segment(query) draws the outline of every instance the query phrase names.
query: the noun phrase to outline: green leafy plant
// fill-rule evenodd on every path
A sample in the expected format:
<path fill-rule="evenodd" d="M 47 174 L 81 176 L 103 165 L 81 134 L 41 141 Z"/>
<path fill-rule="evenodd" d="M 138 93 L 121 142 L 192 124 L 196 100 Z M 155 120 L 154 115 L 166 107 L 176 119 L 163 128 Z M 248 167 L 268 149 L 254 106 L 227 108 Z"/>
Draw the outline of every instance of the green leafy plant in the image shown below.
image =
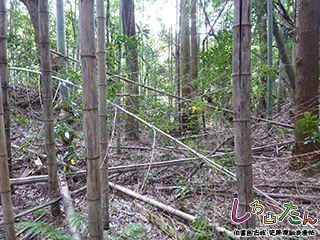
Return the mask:
<path fill-rule="evenodd" d="M 71 240 L 75 239 L 69 236 L 68 236 L 64 230 L 59 230 L 55 228 L 47 223 L 43 222 L 21 222 L 20 225 L 22 225 L 24 229 L 29 229 L 29 231 L 33 231 L 34 232 L 31 238 L 39 234 L 42 236 L 46 236 L 52 238 L 50 239 L 63 240 Z"/>
<path fill-rule="evenodd" d="M 89 230 L 88 228 L 89 224 L 89 220 L 87 215 L 85 215 L 81 212 L 76 212 L 72 214 L 65 220 L 70 220 L 69 225 L 76 228 L 76 231 L 79 231 L 84 225 L 85 229 L 84 235 L 86 236 L 89 234 Z"/>
<path fill-rule="evenodd" d="M 139 224 L 129 224 L 125 226 L 120 230 L 111 236 L 116 240 L 136 240 L 141 238 L 145 236 L 144 230 L 144 226 Z"/>
<path fill-rule="evenodd" d="M 196 240 L 211 239 L 216 237 L 216 236 L 214 232 L 215 230 L 213 225 L 211 224 L 210 223 L 207 218 L 196 218 L 195 220 L 190 222 L 191 228 L 191 229 L 195 231 L 195 233 L 189 232 L 184 234 L 184 239 L 188 239 L 193 240 L 198 239 Z"/>
<path fill-rule="evenodd" d="M 308 135 L 305 139 L 304 145 L 305 144 L 307 144 L 311 142 L 316 143 L 316 142 L 320 142 L 320 134 L 319 130 L 320 126 L 320 122 L 319 115 L 317 114 L 312 116 L 310 112 L 306 112 L 304 115 L 304 118 L 300 119 L 299 119 L 298 123 L 299 129 L 298 127 L 298 131 L 304 131 L 304 133 Z"/>
<path fill-rule="evenodd" d="M 176 192 L 180 194 L 181 197 L 184 197 L 185 196 L 187 192 L 191 191 L 196 188 L 195 187 L 195 186 L 198 182 L 197 180 L 195 181 L 186 181 L 178 180 L 177 186 L 178 184 L 179 188 L 175 190 Z"/>

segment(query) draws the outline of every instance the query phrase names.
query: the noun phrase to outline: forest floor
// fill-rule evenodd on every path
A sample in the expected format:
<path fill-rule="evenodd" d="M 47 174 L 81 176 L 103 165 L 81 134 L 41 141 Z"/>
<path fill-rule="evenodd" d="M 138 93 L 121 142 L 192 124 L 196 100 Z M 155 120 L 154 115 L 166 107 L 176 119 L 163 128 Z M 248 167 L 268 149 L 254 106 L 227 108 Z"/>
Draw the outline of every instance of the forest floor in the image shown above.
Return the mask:
<path fill-rule="evenodd" d="M 292 213 L 297 211 L 302 219 L 306 211 L 310 220 L 320 219 L 320 191 L 319 176 L 307 178 L 299 171 L 289 170 L 291 156 L 290 141 L 294 139 L 294 130 L 275 125 L 267 132 L 267 123 L 252 121 L 252 148 L 277 144 L 270 147 L 264 147 L 253 151 L 253 184 L 280 204 L 282 208 L 270 199 L 259 195 L 255 190 L 255 198 L 264 209 L 263 214 L 256 214 L 256 230 L 266 230 L 267 236 L 259 236 L 259 239 L 318 239 L 318 237 L 285 235 L 269 236 L 268 231 L 279 229 L 284 234 L 297 234 L 301 229 L 301 234 L 311 234 L 314 229 L 306 225 L 290 223 L 289 218 L 298 221 Z M 232 221 L 232 207 L 237 194 L 236 180 L 205 164 L 201 164 L 200 158 L 176 165 L 123 172 L 109 173 L 110 181 L 167 205 L 200 218 L 209 220 L 213 223 L 232 231 L 240 229 L 239 225 Z M 206 221 L 200 221 L 190 224 L 186 220 L 122 193 L 110 187 L 110 220 L 109 239 L 173 239 L 155 225 L 142 211 L 139 205 L 143 206 L 147 211 L 161 218 L 174 229 L 175 238 L 179 240 L 179 234 L 188 234 L 190 239 L 216 239 L 215 232 Z M 43 133 L 43 124 L 41 120 L 41 108 L 38 89 L 16 84 L 13 88 L 12 103 L 12 153 L 14 178 L 35 176 L 47 174 Z M 116 153 L 116 139 L 112 141 L 109 153 L 109 167 L 133 165 L 154 162 L 158 162 L 195 157 L 193 154 L 173 143 L 163 135 L 157 134 L 155 143 L 152 129 L 141 127 L 140 142 L 132 142 L 122 139 L 121 154 Z M 214 161 L 235 174 L 233 151 L 234 149 L 232 124 L 223 118 L 216 119 L 196 136 L 187 136 L 181 140 L 206 156 L 215 150 L 215 154 L 229 152 L 228 156 L 215 157 Z M 37 182 L 15 186 L 13 197 L 14 215 L 18 214 L 49 201 L 47 182 Z M 48 213 L 40 220 L 58 229 L 67 230 L 67 223 L 60 217 L 52 218 L 49 207 L 44 210 L 23 216 L 17 222 L 26 221 L 33 222 L 43 213 Z M 84 157 L 84 138 L 77 138 L 73 143 L 75 167 L 86 170 L 86 163 Z M 274 120 L 293 126 L 292 105 L 288 102 L 281 107 L 281 111 L 275 115 Z M 72 195 L 75 211 L 87 216 L 86 189 Z M 291 203 L 298 208 L 294 211 L 290 210 L 283 220 L 271 225 L 264 224 L 263 216 L 268 212 L 272 212 L 278 218 L 284 214 L 285 204 Z M 86 176 L 68 178 L 68 185 L 71 192 L 86 186 Z M 72 148 L 67 149 L 61 138 L 57 138 L 57 158 L 63 161 L 64 154 Z M 131 232 L 131 238 L 116 238 L 114 233 L 124 231 Z M 32 239 L 51 239 L 50 237 L 37 235 Z M 0 239 L 4 239 L 4 228 L 0 226 Z M 18 239 L 25 239 L 27 231 L 19 235 Z M 75 128 L 80 133 L 83 127 L 79 123 Z M 145 236 L 139 238 L 139 232 L 143 232 Z M 2 216 L 2 209 L 0 205 L 0 220 Z M 313 227 L 320 229 L 317 222 Z M 71 171 L 61 167 L 61 171 Z M 60 113 L 56 110 L 55 117 Z M 143 225 L 143 231 L 139 226 Z M 82 228 L 82 234 L 86 231 Z M 22 225 L 17 224 L 19 229 Z"/>

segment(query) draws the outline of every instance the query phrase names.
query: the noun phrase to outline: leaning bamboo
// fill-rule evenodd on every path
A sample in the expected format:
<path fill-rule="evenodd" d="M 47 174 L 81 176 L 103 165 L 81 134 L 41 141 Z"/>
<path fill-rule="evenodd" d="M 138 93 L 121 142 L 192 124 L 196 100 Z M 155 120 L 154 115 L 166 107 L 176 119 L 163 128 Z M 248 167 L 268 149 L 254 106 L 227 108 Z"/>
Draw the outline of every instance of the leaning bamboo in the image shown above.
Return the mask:
<path fill-rule="evenodd" d="M 253 201 L 252 161 L 251 142 L 251 130 L 250 107 L 251 73 L 250 75 L 251 63 L 251 0 L 246 1 L 238 0 L 234 0 L 234 17 L 233 40 L 233 60 L 232 65 L 233 69 L 232 73 L 233 83 L 234 134 L 235 144 L 235 160 L 239 203 L 239 213 L 242 217 L 246 213 L 251 211 L 250 205 Z M 249 220 L 242 224 L 242 228 L 248 229 L 250 228 L 255 229 L 255 218 L 251 217 Z"/>
<path fill-rule="evenodd" d="M 106 71 L 106 63 L 105 28 L 105 19 L 104 0 L 97 0 L 96 6 L 97 10 L 97 40 L 98 50 L 97 54 L 98 60 L 98 68 L 99 90 L 99 121 L 100 151 L 101 189 L 101 193 L 102 197 L 101 201 L 102 215 L 103 225 L 104 229 L 109 229 L 109 196 L 108 173 L 108 158 L 106 150 L 108 146 L 107 129 L 107 109 L 106 102 L 107 94 Z"/>
<path fill-rule="evenodd" d="M 83 105 L 84 126 L 85 142 L 85 147 L 87 162 L 87 195 L 88 207 L 89 225 L 90 239 L 97 240 L 103 239 L 103 231 L 101 209 L 101 195 L 100 162 L 99 136 L 98 119 L 97 85 L 96 80 L 96 70 L 95 35 L 94 4 L 94 1 L 90 0 L 82 0 L 80 3 L 80 40 L 82 73 Z"/>
<path fill-rule="evenodd" d="M 13 212 L 11 196 L 11 192 L 9 180 L 9 171 L 7 157 L 8 159 L 6 144 L 6 135 L 5 128 L 3 102 L 3 97 L 2 90 L 0 87 L 0 174 L 0 193 L 4 219 L 5 229 L 6 236 L 8 240 L 12 240 L 16 239 L 15 234 Z M 0 78 L 3 83 L 3 79 L 7 78 L 8 71 L 7 66 L 7 21 L 6 0 L 0 0 L 0 66 Z"/>
<path fill-rule="evenodd" d="M 156 89 L 137 82 L 135 82 L 127 78 L 117 75 L 114 74 L 110 72 L 107 72 L 108 75 L 118 78 L 126 82 L 145 88 L 158 93 L 184 101 L 185 102 L 189 102 L 196 103 L 196 101 L 182 97 L 162 91 Z M 251 119 L 265 122 L 270 123 L 288 128 L 294 129 L 294 126 L 289 125 L 287 124 L 269 120 L 267 119 L 251 116 Z M 204 106 L 205 106 L 212 109 L 218 109 L 218 110 L 230 113 L 233 113 L 233 111 L 228 109 L 217 106 L 216 106 L 209 104 L 204 104 Z"/>
<path fill-rule="evenodd" d="M 51 199 L 59 197 L 59 190 L 57 174 L 57 167 L 55 149 L 55 141 L 54 128 L 53 117 L 52 94 L 51 65 L 50 43 L 49 30 L 49 19 L 48 0 L 39 1 L 39 23 L 40 29 L 39 34 L 39 38 L 41 57 L 42 86 L 43 106 L 44 116 L 43 120 L 45 125 L 44 124 L 45 143 L 47 155 L 48 167 L 48 179 L 49 195 Z M 58 216 L 60 213 L 60 209 L 59 202 L 56 202 L 51 205 L 51 212 L 53 216 Z"/>
<path fill-rule="evenodd" d="M 273 34 L 275 38 L 279 54 L 279 56 L 283 64 L 285 70 L 288 76 L 289 82 L 290 87 L 292 88 L 293 92 L 295 92 L 295 77 L 296 77 L 294 69 L 286 48 L 283 37 L 280 31 L 274 16 L 273 17 Z"/>

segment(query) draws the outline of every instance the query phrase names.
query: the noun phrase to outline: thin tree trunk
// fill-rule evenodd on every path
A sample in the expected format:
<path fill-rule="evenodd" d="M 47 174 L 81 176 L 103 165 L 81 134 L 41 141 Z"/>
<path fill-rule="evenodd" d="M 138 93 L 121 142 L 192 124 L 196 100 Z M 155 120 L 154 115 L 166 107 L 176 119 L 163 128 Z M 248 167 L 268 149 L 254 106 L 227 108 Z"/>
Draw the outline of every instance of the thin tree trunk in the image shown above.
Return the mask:
<path fill-rule="evenodd" d="M 8 158 L 7 152 L 6 141 L 5 121 L 4 117 L 3 100 L 3 96 L 1 87 L 0 89 L 0 174 L 0 190 L 1 202 L 3 211 L 3 215 L 5 226 L 5 230 L 6 236 L 8 240 L 16 240 L 15 234 L 12 201 L 11 196 L 11 190 L 9 180 L 9 171 L 7 158 Z M 7 19 L 6 0 L 0 0 L 0 78 L 8 80 L 7 51 Z"/>
<path fill-rule="evenodd" d="M 110 0 L 107 0 L 106 19 L 106 40 L 107 38 L 106 42 L 107 46 L 108 46 L 110 42 L 109 37 L 109 33 L 110 17 Z"/>
<path fill-rule="evenodd" d="M 233 53 L 233 96 L 235 148 L 235 159 L 237 182 L 239 205 L 239 216 L 244 216 L 247 212 L 251 212 L 250 204 L 253 200 L 252 164 L 251 139 L 250 103 L 251 75 L 250 73 L 251 63 L 251 0 L 244 1 L 240 0 L 235 0 L 234 3 Z M 246 222 L 242 223 L 242 228 L 247 229 L 251 228 L 255 230 L 255 219 L 253 215 Z"/>
<path fill-rule="evenodd" d="M 198 63 L 199 59 L 198 50 L 198 44 L 197 23 L 197 10 L 196 5 L 197 7 L 197 2 L 196 0 L 192 0 L 191 5 L 191 33 L 190 31 L 191 37 L 191 56 L 190 81 L 193 81 L 197 79 L 198 75 Z M 196 85 L 192 84 L 191 95 L 191 96 L 195 96 L 196 95 L 198 90 Z M 192 120 L 196 125 L 195 127 L 197 128 L 197 124 L 196 124 L 198 120 L 197 115 L 197 110 L 193 115 Z"/>
<path fill-rule="evenodd" d="M 318 0 L 299 0 L 299 10 L 297 43 L 296 68 L 296 89 L 295 93 L 296 107 L 295 138 L 295 147 L 293 153 L 297 155 L 306 153 L 310 153 L 319 148 L 312 142 L 305 144 L 305 138 L 308 136 L 303 129 L 299 129 L 298 123 L 300 119 L 304 118 L 304 113 L 309 111 L 312 115 L 319 114 L 318 101 L 318 87 L 319 79 L 318 81 L 319 55 L 319 24 L 320 6 Z M 319 158 L 318 153 L 314 155 L 311 155 L 304 159 L 306 164 L 311 163 L 318 162 Z M 292 161 L 291 169 L 298 169 L 304 166 L 296 163 Z M 299 157 L 301 162 L 302 159 Z"/>
<path fill-rule="evenodd" d="M 272 71 L 273 53 L 273 13 L 272 0 L 267 0 L 267 21 L 268 29 L 267 33 L 268 45 L 268 63 L 270 71 Z M 274 81 L 272 76 L 268 75 L 267 78 L 267 99 L 266 103 L 267 113 L 267 118 L 268 120 L 272 120 L 273 114 L 273 81 Z M 270 129 L 272 125 L 268 124 L 268 129 Z"/>
<path fill-rule="evenodd" d="M 65 22 L 64 1 L 65 0 L 56 0 L 57 25 L 57 52 L 58 52 L 66 56 L 67 55 L 66 48 L 66 43 Z M 66 83 L 60 82 L 60 101 L 64 103 L 69 101 L 69 91 L 68 87 Z M 62 68 L 60 70 L 59 77 L 65 79 L 65 77 L 67 73 L 67 64 L 66 59 L 62 57 L 63 58 L 60 58 L 61 62 L 61 66 Z M 65 110 L 64 113 L 66 113 Z"/>
<path fill-rule="evenodd" d="M 40 27 L 39 36 L 41 59 L 42 85 L 43 106 L 44 112 L 44 125 L 45 140 L 48 163 L 48 172 L 49 178 L 48 182 L 49 190 L 49 195 L 51 199 L 59 197 L 59 190 L 57 174 L 57 168 L 55 148 L 55 141 L 54 128 L 53 117 L 52 94 L 51 67 L 50 39 L 49 34 L 49 18 L 48 1 L 44 0 L 45 1 L 39 1 L 39 25 Z M 51 205 L 51 211 L 53 216 L 57 216 L 60 214 L 60 210 L 59 201 Z"/>
<path fill-rule="evenodd" d="M 180 73 L 181 79 L 181 91 L 182 97 L 187 98 L 191 98 L 190 77 L 190 28 L 189 23 L 190 15 L 189 0 L 181 0 L 181 61 L 180 65 L 181 65 Z M 187 102 L 184 102 L 182 108 L 183 108 L 182 119 L 182 127 L 184 131 L 189 130 L 190 118 L 190 111 Z"/>
<path fill-rule="evenodd" d="M 175 52 L 175 62 L 176 72 L 175 79 L 177 90 L 176 94 L 179 98 L 181 95 L 181 85 L 180 62 L 180 54 L 181 52 L 180 45 L 181 17 L 181 4 L 180 7 L 180 12 L 178 9 L 178 1 L 180 0 L 176 0 L 176 8 L 177 22 L 179 22 L 179 30 L 176 30 L 175 43 L 176 41 L 175 47 L 176 45 Z M 181 112 L 181 101 L 180 99 L 176 99 L 177 109 L 177 120 L 180 124 L 178 130 L 180 136 L 182 132 L 181 123 L 182 125 Z"/>
<path fill-rule="evenodd" d="M 267 61 L 267 17 L 266 19 L 267 7 L 266 2 L 263 0 L 259 0 L 260 5 L 259 6 L 261 10 L 260 12 L 261 32 L 261 42 L 260 46 L 261 56 L 261 66 L 263 67 L 266 65 Z M 264 73 L 261 77 L 261 83 L 263 86 L 263 90 L 261 96 L 259 100 L 258 109 L 257 108 L 258 115 L 263 114 L 264 116 L 266 109 L 266 94 L 267 78 L 265 74 Z"/>
<path fill-rule="evenodd" d="M 98 118 L 97 86 L 96 79 L 96 64 L 95 41 L 95 30 L 94 7 L 94 1 L 90 0 L 80 0 L 80 30 L 82 77 L 83 101 L 84 129 L 86 145 L 85 143 L 87 166 L 87 195 L 88 209 L 89 225 L 90 239 L 95 240 L 103 240 L 103 229 L 101 207 L 101 189 L 100 166 L 99 135 Z"/>
<path fill-rule="evenodd" d="M 101 186 L 101 193 L 102 197 L 101 201 L 102 215 L 103 225 L 104 229 L 109 229 L 109 200 L 108 159 L 107 152 L 106 152 L 108 144 L 107 123 L 107 109 L 106 102 L 107 94 L 106 71 L 106 52 L 105 29 L 105 17 L 104 0 L 97 0 L 96 6 L 97 16 L 97 30 L 98 38 L 97 36 L 98 52 L 97 54 L 98 58 L 98 68 L 99 90 L 99 120 L 100 150 Z"/>
<path fill-rule="evenodd" d="M 126 36 L 130 39 L 136 35 L 135 27 L 134 0 L 123 0 L 123 10 L 122 14 L 123 18 L 123 31 Z M 138 64 L 137 49 L 133 46 L 126 46 L 126 50 L 128 54 L 126 57 L 127 68 L 131 77 L 132 81 L 138 82 L 138 77 L 139 73 Z M 137 121 L 131 116 L 127 116 L 125 127 L 126 133 L 126 137 L 128 140 L 139 141 L 139 125 Z M 137 96 L 139 93 L 139 87 L 129 84 L 127 87 L 128 93 L 136 96 L 128 97 L 127 101 L 127 105 L 131 107 L 131 112 L 138 113 L 138 108 L 139 102 Z M 132 40 L 135 41 L 135 39 Z"/>
<path fill-rule="evenodd" d="M 117 116 L 116 121 L 115 127 L 117 134 L 117 154 L 120 154 L 121 152 L 121 142 L 120 123 L 120 118 L 118 117 Z M 122 13 L 123 9 L 122 4 L 123 4 L 122 0 L 119 0 L 119 21 L 118 32 L 118 36 L 121 37 L 122 35 Z M 122 48 L 121 44 L 118 44 L 118 58 L 119 60 L 117 68 L 118 72 L 118 75 L 121 76 L 121 66 L 122 52 Z M 118 116 L 118 109 L 115 109 L 115 115 Z M 120 79 L 118 76 L 117 81 L 117 83 L 120 84 Z M 120 103 L 120 99 L 117 99 L 116 103 L 118 104 Z"/>

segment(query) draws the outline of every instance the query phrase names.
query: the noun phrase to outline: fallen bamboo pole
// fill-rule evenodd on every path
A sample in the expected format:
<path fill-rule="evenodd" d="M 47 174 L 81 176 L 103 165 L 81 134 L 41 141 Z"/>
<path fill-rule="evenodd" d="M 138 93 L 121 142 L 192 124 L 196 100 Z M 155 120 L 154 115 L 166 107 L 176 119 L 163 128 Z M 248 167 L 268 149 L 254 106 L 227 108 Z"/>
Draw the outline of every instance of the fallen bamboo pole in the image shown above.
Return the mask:
<path fill-rule="evenodd" d="M 141 164 L 124 166 L 111 167 L 107 170 L 111 173 L 120 173 L 138 170 L 147 169 L 150 167 L 148 166 L 155 167 L 162 167 L 176 165 L 191 162 L 194 160 L 200 159 L 198 158 L 187 158 L 185 159 L 179 159 L 162 162 L 158 162 Z M 20 185 L 39 182 L 46 182 L 48 178 L 48 175 L 38 175 L 40 176 L 35 176 L 20 178 L 14 178 L 10 179 L 10 184 L 13 185 Z M 67 179 L 74 177 L 78 177 L 87 175 L 85 170 L 81 170 L 81 171 L 66 174 Z"/>
<path fill-rule="evenodd" d="M 230 177 L 235 180 L 236 180 L 236 174 L 232 172 L 218 164 L 214 161 L 201 154 L 187 145 L 178 140 L 170 135 L 157 128 L 151 124 L 142 119 L 130 112 L 119 106 L 118 105 L 107 100 L 107 101 L 115 107 L 119 109 L 129 115 L 132 116 L 146 125 L 151 128 L 157 131 L 163 135 L 170 139 L 174 142 L 188 150 L 200 158 L 210 166 L 216 169 L 217 170 L 221 171 L 226 175 Z M 253 187 L 254 191 L 255 191 L 271 201 L 275 203 L 279 206 L 281 206 L 281 204 L 256 187 Z M 217 156 L 223 156 L 227 154 L 223 153 L 221 154 L 217 154 Z"/>
<path fill-rule="evenodd" d="M 155 200 L 137 193 L 131 190 L 115 184 L 111 182 L 108 183 L 111 187 L 116 189 L 130 196 L 138 199 L 145 202 L 157 207 L 165 211 L 180 217 L 186 220 L 191 221 L 195 220 L 197 218 L 196 217 L 187 213 L 181 211 L 159 202 Z M 215 224 L 215 228 L 218 232 L 225 233 L 229 236 L 233 236 L 233 233 L 230 231 Z"/>
<path fill-rule="evenodd" d="M 66 179 L 64 175 L 60 175 L 59 178 L 59 188 L 61 196 L 65 214 L 66 219 L 68 223 L 68 227 L 70 235 L 75 239 L 77 240 L 81 240 L 81 238 L 79 232 L 78 233 L 77 228 L 73 223 L 72 225 L 72 221 L 70 218 L 71 215 L 75 213 L 73 205 L 73 202 L 71 197 L 70 194 Z"/>

